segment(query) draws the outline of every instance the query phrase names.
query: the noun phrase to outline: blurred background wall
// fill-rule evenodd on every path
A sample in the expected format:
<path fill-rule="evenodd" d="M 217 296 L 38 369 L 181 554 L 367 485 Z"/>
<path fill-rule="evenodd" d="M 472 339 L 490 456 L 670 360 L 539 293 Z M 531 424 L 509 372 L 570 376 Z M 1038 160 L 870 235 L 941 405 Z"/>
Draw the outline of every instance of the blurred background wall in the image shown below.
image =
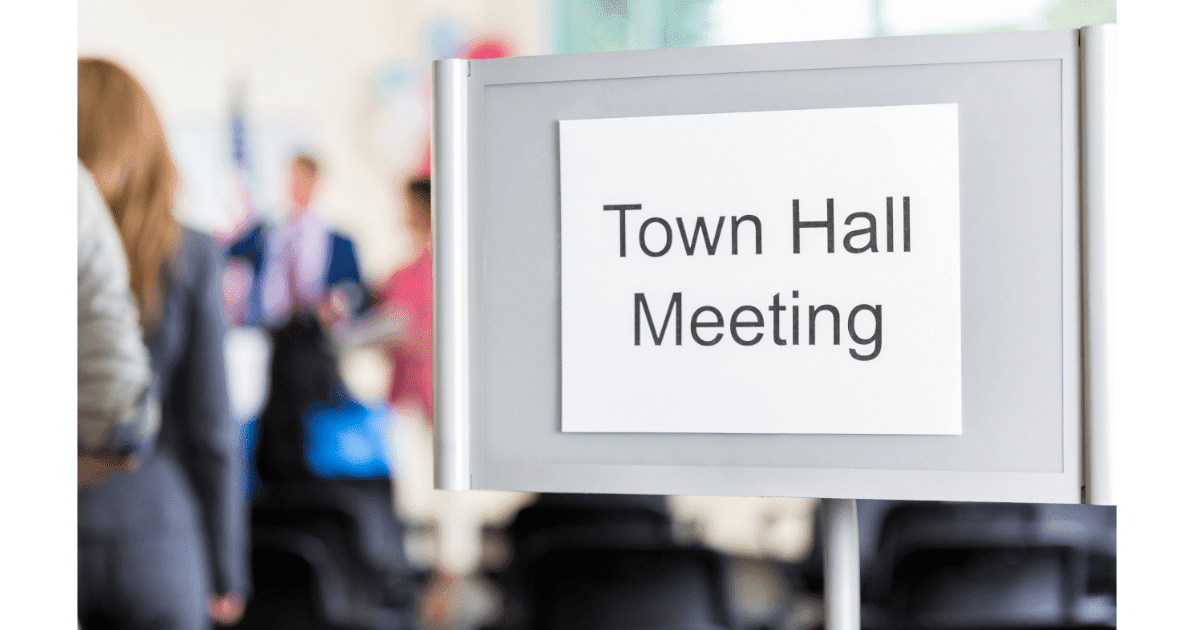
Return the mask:
<path fill-rule="evenodd" d="M 421 159 L 428 122 L 429 61 L 458 55 L 471 39 L 500 38 L 517 55 L 842 38 L 965 31 L 1061 28 L 1116 21 L 1115 0 L 1011 0 L 1003 2 L 960 2 L 953 0 L 366 0 L 344 3 L 298 0 L 178 2 L 81 0 L 79 7 L 79 54 L 111 57 L 125 64 L 147 84 L 169 129 L 173 152 L 183 172 L 185 188 L 180 220 L 208 231 L 230 228 L 238 213 L 231 182 L 231 116 L 239 107 L 245 114 L 252 202 L 265 214 L 279 213 L 286 159 L 296 149 L 314 151 L 326 170 L 317 204 L 334 223 L 356 237 L 366 277 L 377 280 L 413 253 L 407 237 L 397 226 L 395 180 Z"/>
<path fill-rule="evenodd" d="M 411 245 L 398 226 L 394 178 L 419 160 L 428 123 L 428 80 L 430 59 L 455 56 L 468 38 L 498 32 L 521 54 L 546 53 L 546 0 L 481 1 L 367 0 L 343 3 L 303 0 L 172 2 L 83 0 L 79 5 L 79 54 L 105 56 L 125 64 L 147 85 L 168 128 L 174 157 L 180 162 L 185 187 L 180 220 L 206 230 L 228 228 L 233 215 L 230 205 L 230 117 L 240 98 L 245 111 L 252 200 L 268 214 L 279 212 L 288 155 L 299 148 L 315 153 L 325 170 L 317 206 L 339 227 L 355 236 L 366 277 L 376 281 L 411 254 Z"/>

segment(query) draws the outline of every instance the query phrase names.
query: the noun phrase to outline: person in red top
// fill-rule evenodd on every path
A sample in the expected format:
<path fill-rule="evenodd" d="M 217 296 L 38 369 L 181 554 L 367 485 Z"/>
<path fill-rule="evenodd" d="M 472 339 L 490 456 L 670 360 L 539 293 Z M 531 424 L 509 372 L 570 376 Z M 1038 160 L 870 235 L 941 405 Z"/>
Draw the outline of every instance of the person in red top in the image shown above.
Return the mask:
<path fill-rule="evenodd" d="M 431 242 L 431 192 L 429 176 L 423 174 L 409 180 L 404 192 L 406 203 L 406 223 L 421 253 L 414 261 L 394 272 L 381 288 L 382 305 L 403 323 L 403 334 L 396 336 L 389 348 L 394 364 L 390 395 L 391 402 L 397 406 L 404 404 L 419 404 L 428 423 L 433 417 L 432 349 L 433 311 L 433 291 Z"/>

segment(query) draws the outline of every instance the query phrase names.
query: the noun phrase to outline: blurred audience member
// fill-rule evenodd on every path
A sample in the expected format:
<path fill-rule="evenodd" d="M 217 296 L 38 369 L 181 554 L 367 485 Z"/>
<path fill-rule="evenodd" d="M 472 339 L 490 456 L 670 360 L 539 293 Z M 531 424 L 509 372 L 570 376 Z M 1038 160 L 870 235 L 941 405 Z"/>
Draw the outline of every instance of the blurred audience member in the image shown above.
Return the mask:
<path fill-rule="evenodd" d="M 128 256 L 131 287 L 138 306 L 154 372 L 161 375 L 162 424 L 154 452 L 138 470 L 78 492 L 78 611 L 82 627 L 165 628 L 206 628 L 211 617 L 220 623 L 233 623 L 240 617 L 246 584 L 245 515 L 238 491 L 222 341 L 224 325 L 217 291 L 221 256 L 207 237 L 179 227 L 172 215 L 177 176 L 160 123 L 145 89 L 123 68 L 107 60 L 80 59 L 78 65 L 78 158 L 91 172 L 113 217 Z"/>
<path fill-rule="evenodd" d="M 405 226 L 418 248 L 418 257 L 393 273 L 380 288 L 380 304 L 360 318 L 338 321 L 330 330 L 335 341 L 342 347 L 371 345 L 383 347 L 391 356 L 394 364 L 389 396 L 391 402 L 398 407 L 411 406 L 421 413 L 427 422 L 432 421 L 433 411 L 432 364 L 433 294 L 431 240 L 431 185 L 428 170 L 405 182 L 402 188 Z"/>
<path fill-rule="evenodd" d="M 155 394 L 149 356 L 143 342 L 138 313 L 131 291 L 125 251 L 111 215 L 97 189 L 90 173 L 80 163 L 78 173 L 78 466 L 80 485 L 96 483 L 112 475 L 135 469 L 138 464 L 136 456 L 147 447 L 157 434 L 160 408 Z"/>
<path fill-rule="evenodd" d="M 301 596 L 313 598 L 304 604 L 305 618 L 321 628 L 327 622 L 339 627 L 350 616 L 375 620 L 373 627 L 411 628 L 418 583 L 404 553 L 404 528 L 393 508 L 393 488 L 389 473 L 388 427 L 391 414 L 387 406 L 367 407 L 350 396 L 340 379 L 335 349 L 317 316 L 308 309 L 297 309 L 287 323 L 272 333 L 271 392 L 259 422 L 255 459 L 262 486 L 252 505 L 252 527 L 268 535 L 256 538 L 255 600 L 246 613 L 250 627 L 277 627 L 296 603 L 295 580 L 264 564 L 264 558 L 292 558 L 308 568 L 318 589 L 301 586 Z M 309 627 L 299 619 L 288 617 L 288 627 Z M 284 541 L 305 540 L 300 549 Z M 256 620 L 271 621 L 264 626 L 253 625 Z"/>
<path fill-rule="evenodd" d="M 260 480 L 265 483 L 297 481 L 316 477 L 305 461 L 304 417 L 314 409 L 327 403 L 341 384 L 337 368 L 337 358 L 320 324 L 310 311 L 301 309 L 274 333 L 270 375 L 271 388 L 268 400 L 259 420 L 259 431 L 255 459 Z"/>
<path fill-rule="evenodd" d="M 433 306 L 432 254 L 431 249 L 431 184 L 428 172 L 409 181 L 404 190 L 406 224 L 420 252 L 416 259 L 393 273 L 382 287 L 381 296 L 384 307 L 395 319 L 404 323 L 402 334 L 396 335 L 390 347 L 394 368 L 390 390 L 390 398 L 394 405 L 419 404 L 427 423 L 433 420 L 432 349 Z"/>
<path fill-rule="evenodd" d="M 364 309 L 367 301 L 367 292 L 362 281 L 353 243 L 349 238 L 333 230 L 324 218 L 310 207 L 320 177 L 320 167 L 313 157 L 301 154 L 292 159 L 289 172 L 289 206 L 284 224 L 277 227 L 264 220 L 254 222 L 228 249 L 231 264 L 226 273 L 223 297 L 232 320 L 239 323 L 277 328 L 287 321 L 295 308 L 309 308 L 319 313 L 327 324 L 339 321 Z"/>

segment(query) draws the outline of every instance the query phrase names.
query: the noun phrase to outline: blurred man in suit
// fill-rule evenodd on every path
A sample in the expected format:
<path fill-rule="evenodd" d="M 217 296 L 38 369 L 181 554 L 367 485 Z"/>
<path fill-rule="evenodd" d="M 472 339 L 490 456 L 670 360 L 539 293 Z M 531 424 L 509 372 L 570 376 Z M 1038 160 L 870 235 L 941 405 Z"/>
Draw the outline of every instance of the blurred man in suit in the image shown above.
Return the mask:
<path fill-rule="evenodd" d="M 265 220 L 257 221 L 242 233 L 227 250 L 232 264 L 226 275 L 224 292 L 227 311 L 232 322 L 276 328 L 286 322 L 296 307 L 309 308 L 319 313 L 327 324 L 362 311 L 367 303 L 367 290 L 362 281 L 353 243 L 348 237 L 334 230 L 323 217 L 312 209 L 311 203 L 320 178 L 320 167 L 313 157 L 301 153 L 292 159 L 289 169 L 289 204 L 283 224 L 276 226 Z"/>

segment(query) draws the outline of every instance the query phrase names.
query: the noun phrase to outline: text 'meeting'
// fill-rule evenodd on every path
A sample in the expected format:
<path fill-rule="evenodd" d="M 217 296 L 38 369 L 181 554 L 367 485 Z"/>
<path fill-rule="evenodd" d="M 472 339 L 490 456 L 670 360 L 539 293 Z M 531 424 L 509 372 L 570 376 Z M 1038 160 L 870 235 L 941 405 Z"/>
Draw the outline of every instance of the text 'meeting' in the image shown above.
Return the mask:
<path fill-rule="evenodd" d="M 860 347 L 848 349 L 850 357 L 862 361 L 874 360 L 881 352 L 883 331 L 882 304 L 859 304 L 842 312 L 833 304 L 782 304 L 780 292 L 765 307 L 772 321 L 769 326 L 762 310 L 753 305 L 738 306 L 727 317 L 714 305 L 702 305 L 693 310 L 688 320 L 689 337 L 701 347 L 715 346 L 726 338 L 741 346 L 754 346 L 765 340 L 777 346 L 801 346 L 803 323 L 808 345 L 816 345 L 821 338 L 840 346 L 843 313 L 848 338 Z M 902 198 L 899 227 L 892 196 L 885 198 L 882 235 L 875 213 L 862 211 L 849 213 L 841 224 L 847 231 L 838 239 L 834 198 L 826 198 L 825 217 L 802 219 L 800 199 L 792 200 L 792 253 L 815 252 L 834 254 L 838 252 L 855 255 L 874 253 L 907 253 L 911 251 L 911 205 L 909 195 Z M 641 221 L 637 233 L 638 251 L 650 258 L 661 258 L 674 249 L 674 223 L 685 256 L 715 256 L 728 251 L 722 244 L 725 227 L 730 256 L 763 254 L 763 222 L 754 214 L 719 216 L 715 221 L 697 216 L 689 230 L 684 218 L 675 216 L 675 222 L 653 215 Z M 661 317 L 655 317 L 645 292 L 635 292 L 634 297 L 634 346 L 644 345 L 644 322 L 651 342 L 659 347 L 673 330 L 675 346 L 685 341 L 685 299 L 682 292 L 672 292 Z M 642 204 L 604 204 L 603 211 L 617 211 L 618 257 L 628 257 L 627 212 L 642 211 Z M 821 247 L 803 249 L 805 235 L 823 235 Z M 799 291 L 790 292 L 797 300 Z M 740 237 L 745 244 L 740 251 Z"/>

